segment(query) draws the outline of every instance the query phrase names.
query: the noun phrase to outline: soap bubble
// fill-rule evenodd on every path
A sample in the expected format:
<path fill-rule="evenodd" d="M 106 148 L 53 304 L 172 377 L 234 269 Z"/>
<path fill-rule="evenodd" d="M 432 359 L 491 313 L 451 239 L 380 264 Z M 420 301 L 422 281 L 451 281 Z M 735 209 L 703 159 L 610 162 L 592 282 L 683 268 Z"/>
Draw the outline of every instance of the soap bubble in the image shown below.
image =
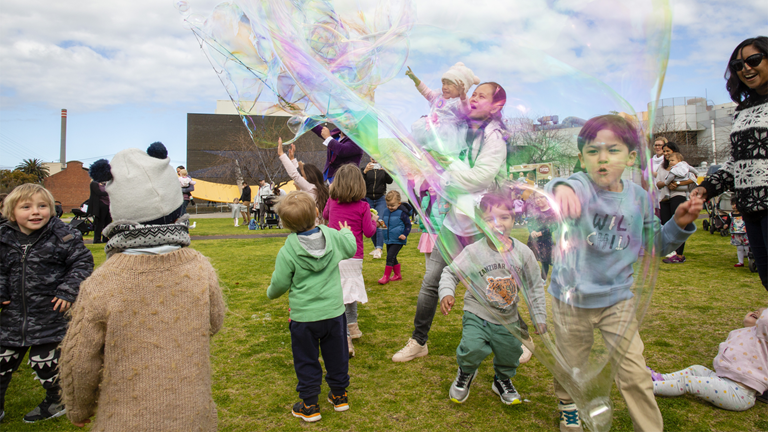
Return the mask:
<path fill-rule="evenodd" d="M 668 59 L 671 10 L 666 0 L 478 1 L 455 8 L 435 0 L 330 1 L 241 0 L 220 4 L 203 18 L 186 18 L 253 136 L 258 134 L 251 116 L 289 114 L 288 127 L 297 137 L 319 124 L 335 125 L 386 168 L 417 208 L 428 232 L 436 235 L 440 257 L 453 263 L 467 246 L 509 248 L 496 221 L 484 221 L 475 211 L 483 197 L 493 190 L 519 193 L 529 208 L 548 205 L 552 221 L 545 226 L 552 238 L 550 278 L 541 285 L 520 254 L 503 254 L 493 263 L 480 261 L 479 255 L 464 257 L 467 271 L 455 270 L 480 309 L 476 312 L 506 326 L 551 372 L 580 409 L 582 418 L 592 430 L 609 430 L 612 417 L 610 389 L 649 304 L 661 251 L 652 234 L 654 193 L 629 186 L 651 184 L 647 142 L 641 136 L 636 160 L 624 160 L 621 186 L 635 194 L 612 213 L 601 214 L 596 203 L 616 198 L 610 190 L 587 186 L 581 197 L 585 211 L 579 219 L 567 218 L 554 200 L 551 179 L 569 177 L 578 160 L 576 137 L 588 118 L 615 112 L 635 123 L 643 136 L 651 129 Z M 500 122 L 488 122 L 482 142 L 467 144 L 466 111 L 441 95 L 441 77 L 460 60 L 481 80 L 499 83 L 507 94 Z M 616 312 L 609 331 L 575 326 L 601 309 Z M 521 252 L 529 242 L 540 254 L 543 247 L 528 239 L 527 227 L 538 224 L 534 219 L 511 230 Z M 404 74 L 408 65 L 424 85 L 418 89 Z M 427 87 L 436 93 L 430 104 L 419 92 Z M 588 296 L 614 285 L 616 289 L 597 299 Z M 450 125 L 443 114 L 452 109 L 458 120 Z M 505 319 L 514 304 L 521 320 Z M 610 274 L 614 281 L 599 279 Z"/>

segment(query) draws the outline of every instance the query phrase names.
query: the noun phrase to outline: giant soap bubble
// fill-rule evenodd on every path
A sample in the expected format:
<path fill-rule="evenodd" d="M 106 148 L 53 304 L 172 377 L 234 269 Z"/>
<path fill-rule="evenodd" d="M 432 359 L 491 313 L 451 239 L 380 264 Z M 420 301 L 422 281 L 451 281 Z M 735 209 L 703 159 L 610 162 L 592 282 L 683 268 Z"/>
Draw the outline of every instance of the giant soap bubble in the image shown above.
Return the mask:
<path fill-rule="evenodd" d="M 602 194 L 600 187 L 586 187 L 584 214 L 577 220 L 565 217 L 544 185 L 556 177 L 568 177 L 576 163 L 576 136 L 585 119 L 614 112 L 636 124 L 641 138 L 652 126 L 655 104 L 662 86 L 668 53 L 671 14 L 666 0 L 493 1 L 483 0 L 451 5 L 439 0 L 341 1 L 240 0 L 219 4 L 213 11 L 201 13 L 191 1 L 176 3 L 190 29 L 194 32 L 253 136 L 258 134 L 250 117 L 285 112 L 291 116 L 287 126 L 298 136 L 320 123 L 333 123 L 386 168 L 418 208 L 424 191 L 433 191 L 439 199 L 434 208 L 447 213 L 442 227 L 424 218 L 429 233 L 438 233 L 439 253 L 450 264 L 461 252 L 470 237 L 506 251 L 510 243 L 497 233 L 504 230 L 494 220 L 483 220 L 474 209 L 491 191 L 516 190 L 533 206 L 548 202 L 554 216 L 546 228 L 552 235 L 552 277 L 542 284 L 519 262 L 519 255 L 499 254 L 500 263 L 487 263 L 465 253 L 465 268 L 490 269 L 504 273 L 490 277 L 488 271 L 458 271 L 458 276 L 491 319 L 506 326 L 548 368 L 580 410 L 583 421 L 593 430 L 609 430 L 612 422 L 611 385 L 628 353 L 637 359 L 632 343 L 650 300 L 661 250 L 653 235 L 653 193 L 628 186 L 650 184 L 647 143 L 642 137 L 635 161 L 623 161 L 622 190 L 643 191 L 622 202 L 616 213 L 590 213 L 588 203 Z M 499 83 L 507 95 L 501 119 L 489 121 L 480 141 L 464 140 L 458 143 L 465 151 L 445 151 L 440 140 L 469 135 L 466 128 L 447 138 L 441 135 L 440 112 L 451 99 L 443 94 L 428 102 L 404 74 L 408 65 L 424 85 L 441 95 L 441 78 L 456 62 L 463 62 L 479 79 Z M 517 305 L 520 321 L 503 318 L 513 303 Z M 432 145 L 425 144 L 424 131 L 434 131 Z M 517 227 L 513 233 L 525 240 L 528 234 Z M 477 98 L 466 109 L 478 113 Z M 601 328 L 579 325 L 586 321 L 600 324 Z M 614 256 L 630 257 L 617 264 Z M 600 249 L 600 254 L 590 255 L 590 248 Z M 602 291 L 599 301 L 589 295 Z M 616 280 L 600 280 L 601 273 Z M 412 124 L 423 129 L 413 134 Z M 609 324 L 602 312 L 614 318 Z M 493 159 L 486 156 L 493 145 Z M 531 331 L 520 329 L 525 321 Z"/>

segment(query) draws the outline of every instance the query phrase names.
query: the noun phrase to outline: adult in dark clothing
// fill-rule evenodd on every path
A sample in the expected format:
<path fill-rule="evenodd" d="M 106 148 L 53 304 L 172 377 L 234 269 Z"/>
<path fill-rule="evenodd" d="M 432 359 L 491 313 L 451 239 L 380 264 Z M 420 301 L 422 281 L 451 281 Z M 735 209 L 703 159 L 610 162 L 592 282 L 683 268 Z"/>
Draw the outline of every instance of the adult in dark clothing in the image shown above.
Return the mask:
<path fill-rule="evenodd" d="M 94 217 L 94 244 L 106 242 L 106 237 L 102 238 L 102 231 L 112 220 L 109 207 L 110 203 L 109 198 L 104 185 L 93 180 L 90 184 L 90 196 L 88 202 L 88 213 Z"/>
<path fill-rule="evenodd" d="M 243 205 L 245 210 L 240 212 L 243 217 L 245 226 L 249 225 L 250 219 L 250 211 L 249 211 L 251 199 L 251 189 L 248 185 L 244 180 L 242 183 L 243 188 L 242 189 L 240 200 Z"/>
<path fill-rule="evenodd" d="M 366 199 L 371 209 L 375 209 L 380 215 L 384 213 L 386 206 L 385 196 L 387 191 L 387 185 L 393 183 L 393 179 L 372 157 L 370 162 L 361 170 L 366 184 Z M 375 248 L 370 254 L 375 258 L 381 258 L 382 251 L 384 240 L 384 229 L 378 226 L 376 235 L 371 238 Z"/>
<path fill-rule="evenodd" d="M 331 184 L 337 169 L 341 166 L 349 163 L 359 165 L 363 155 L 363 150 L 353 141 L 338 129 L 330 130 L 326 127 L 318 125 L 311 130 L 325 140 L 323 143 L 327 148 L 327 156 L 326 163 L 323 170 L 323 179 Z"/>

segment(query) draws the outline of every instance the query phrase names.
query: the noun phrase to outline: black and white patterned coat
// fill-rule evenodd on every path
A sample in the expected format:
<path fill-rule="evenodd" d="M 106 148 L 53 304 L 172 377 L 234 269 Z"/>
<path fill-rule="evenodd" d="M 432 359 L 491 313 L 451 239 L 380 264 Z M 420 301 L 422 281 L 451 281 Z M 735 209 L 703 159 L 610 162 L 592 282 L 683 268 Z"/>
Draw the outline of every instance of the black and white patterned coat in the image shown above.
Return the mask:
<path fill-rule="evenodd" d="M 0 226 L 0 302 L 11 300 L 0 312 L 0 346 L 22 347 L 62 341 L 66 332 L 68 320 L 65 314 L 53 310 L 55 297 L 71 302 L 75 301 L 79 292 L 80 283 L 92 273 L 94 265 L 93 256 L 85 246 L 79 232 L 55 217 L 50 220 L 34 243 L 24 248 L 17 239 L 15 224 L 7 223 Z"/>
<path fill-rule="evenodd" d="M 761 213 L 768 210 L 768 98 L 763 97 L 760 102 L 738 109 L 735 114 L 730 136 L 731 146 L 730 156 L 718 171 L 706 179 L 701 185 L 707 189 L 707 197 L 711 198 L 729 190 L 735 192 L 734 202 L 741 213 Z"/>

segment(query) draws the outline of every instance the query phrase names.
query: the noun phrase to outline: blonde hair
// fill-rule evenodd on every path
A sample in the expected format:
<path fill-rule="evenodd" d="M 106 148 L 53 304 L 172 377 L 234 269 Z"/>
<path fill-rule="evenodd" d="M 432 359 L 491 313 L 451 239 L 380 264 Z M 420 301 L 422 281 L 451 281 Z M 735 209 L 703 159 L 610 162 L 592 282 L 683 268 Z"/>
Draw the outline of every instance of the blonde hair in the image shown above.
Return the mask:
<path fill-rule="evenodd" d="M 366 186 L 365 181 L 359 168 L 352 164 L 345 164 L 337 170 L 332 184 L 330 188 L 330 198 L 337 200 L 340 203 L 351 203 L 360 201 L 366 197 Z"/>
<path fill-rule="evenodd" d="M 394 190 L 390 190 L 385 196 L 385 200 L 387 204 L 396 203 L 401 203 L 401 196 L 399 192 Z"/>
<path fill-rule="evenodd" d="M 678 152 L 675 152 L 671 154 L 670 157 L 673 156 L 677 158 L 679 162 L 680 162 L 684 161 L 684 157 L 683 157 L 682 153 Z"/>
<path fill-rule="evenodd" d="M 314 199 L 306 192 L 302 191 L 292 191 L 289 194 L 278 199 L 275 206 L 275 210 L 280 218 L 284 227 L 294 232 L 303 232 L 311 229 L 315 227 L 315 220 L 317 216 L 317 210 Z"/>
<path fill-rule="evenodd" d="M 179 175 L 182 177 L 186 177 L 188 175 L 188 171 L 187 170 L 182 168 L 182 169 L 179 170 Z"/>
<path fill-rule="evenodd" d="M 41 194 L 43 199 L 49 206 L 53 214 L 55 214 L 55 205 L 54 198 L 50 192 L 39 184 L 27 183 L 14 188 L 8 195 L 3 202 L 3 208 L 2 213 L 10 222 L 16 222 L 14 211 L 17 204 L 24 201 L 29 200 L 36 194 Z"/>

